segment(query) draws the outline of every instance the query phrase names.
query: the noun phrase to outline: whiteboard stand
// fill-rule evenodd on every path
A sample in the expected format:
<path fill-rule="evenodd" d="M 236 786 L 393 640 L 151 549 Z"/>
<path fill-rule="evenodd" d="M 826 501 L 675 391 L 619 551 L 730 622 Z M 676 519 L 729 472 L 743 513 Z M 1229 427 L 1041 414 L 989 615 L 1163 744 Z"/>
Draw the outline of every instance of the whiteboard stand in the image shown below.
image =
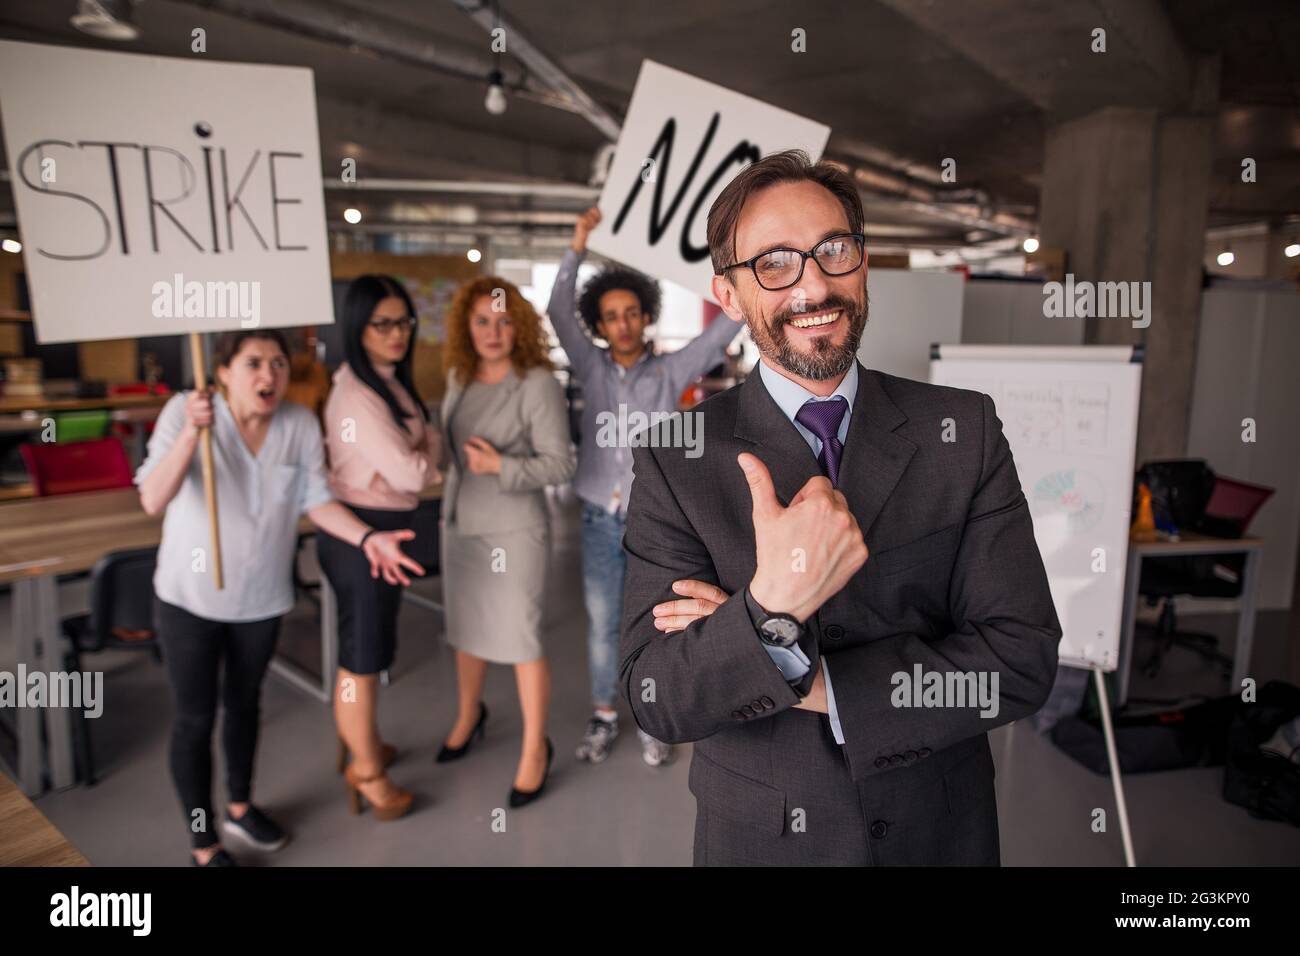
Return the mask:
<path fill-rule="evenodd" d="M 1101 713 L 1103 730 L 1119 821 L 1126 863 L 1127 867 L 1135 867 L 1136 864 L 1128 818 L 1127 809 L 1107 692 L 1102 669 L 1094 666 L 1093 671 Z"/>
<path fill-rule="evenodd" d="M 1122 664 L 1120 638 L 1123 631 L 1126 574 L 1137 574 L 1128 562 L 1132 491 L 1143 356 L 1143 346 L 934 345 L 931 349 L 930 382 L 984 393 L 992 400 L 1017 469 L 1062 630 L 1059 658 L 1064 665 L 1093 671 L 1127 866 L 1136 867 L 1110 706 L 1103 675 Z M 1109 571 L 1095 563 L 1107 554 L 1116 556 Z M 1122 670 L 1120 691 L 1122 703 L 1125 684 Z"/>

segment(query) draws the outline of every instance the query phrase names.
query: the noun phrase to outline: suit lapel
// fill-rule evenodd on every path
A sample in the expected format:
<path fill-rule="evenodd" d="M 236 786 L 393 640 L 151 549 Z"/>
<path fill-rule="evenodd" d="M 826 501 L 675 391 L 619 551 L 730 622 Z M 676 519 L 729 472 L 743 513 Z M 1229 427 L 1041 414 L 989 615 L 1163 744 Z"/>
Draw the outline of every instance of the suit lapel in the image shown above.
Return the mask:
<path fill-rule="evenodd" d="M 858 367 L 859 381 L 840 467 L 840 487 L 865 536 L 878 517 L 916 451 L 914 443 L 894 432 L 908 419 L 886 394 L 880 373 Z M 753 451 L 768 466 L 779 498 L 786 505 L 807 481 L 822 472 L 808 444 L 767 391 L 756 366 L 742 386 L 734 436 L 757 446 Z"/>
<path fill-rule="evenodd" d="M 807 443 L 768 392 L 756 365 L 741 387 L 734 436 L 757 446 L 752 452 L 768 467 L 778 498 L 786 505 L 809 479 L 821 474 L 820 467 Z"/>
<path fill-rule="evenodd" d="M 916 445 L 895 431 L 908 419 L 889 397 L 884 388 L 880 373 L 859 367 L 859 381 L 840 468 L 840 488 L 864 535 L 868 534 L 916 451 Z"/>

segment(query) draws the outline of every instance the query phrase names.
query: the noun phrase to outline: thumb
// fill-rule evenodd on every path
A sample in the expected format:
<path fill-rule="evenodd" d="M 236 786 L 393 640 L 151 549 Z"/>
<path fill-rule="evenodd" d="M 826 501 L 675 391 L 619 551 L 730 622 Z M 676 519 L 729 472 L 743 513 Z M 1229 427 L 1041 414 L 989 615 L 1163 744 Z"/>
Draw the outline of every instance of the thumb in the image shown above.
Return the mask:
<path fill-rule="evenodd" d="M 737 460 L 745 474 L 750 491 L 755 522 L 777 516 L 783 510 L 776 496 L 770 473 L 763 462 L 751 453 L 741 453 Z"/>

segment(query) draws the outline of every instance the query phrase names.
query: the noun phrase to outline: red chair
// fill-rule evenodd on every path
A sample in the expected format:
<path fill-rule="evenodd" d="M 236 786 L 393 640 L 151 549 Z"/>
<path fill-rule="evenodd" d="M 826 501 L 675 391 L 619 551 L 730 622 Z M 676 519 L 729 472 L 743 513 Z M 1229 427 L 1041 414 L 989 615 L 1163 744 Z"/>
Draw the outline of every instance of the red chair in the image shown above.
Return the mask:
<path fill-rule="evenodd" d="M 105 439 L 66 443 L 34 443 L 21 445 L 20 451 L 37 497 L 132 487 L 132 472 L 124 447 L 118 438 Z"/>

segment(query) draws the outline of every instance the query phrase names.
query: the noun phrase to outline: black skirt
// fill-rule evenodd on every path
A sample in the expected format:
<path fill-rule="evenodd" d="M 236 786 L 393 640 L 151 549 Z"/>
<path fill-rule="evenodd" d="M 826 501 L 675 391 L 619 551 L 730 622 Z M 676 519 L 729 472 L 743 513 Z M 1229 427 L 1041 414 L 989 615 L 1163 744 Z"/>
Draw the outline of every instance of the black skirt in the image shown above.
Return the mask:
<path fill-rule="evenodd" d="M 317 535 L 317 552 L 320 565 L 336 595 L 338 627 L 338 665 L 354 674 L 371 675 L 391 668 L 395 654 L 397 618 L 402 596 L 402 586 L 385 583 L 382 577 L 372 578 L 368 559 L 360 548 L 320 531 Z M 385 510 L 364 508 L 344 503 L 359 519 L 380 532 L 414 528 L 415 510 Z"/>

